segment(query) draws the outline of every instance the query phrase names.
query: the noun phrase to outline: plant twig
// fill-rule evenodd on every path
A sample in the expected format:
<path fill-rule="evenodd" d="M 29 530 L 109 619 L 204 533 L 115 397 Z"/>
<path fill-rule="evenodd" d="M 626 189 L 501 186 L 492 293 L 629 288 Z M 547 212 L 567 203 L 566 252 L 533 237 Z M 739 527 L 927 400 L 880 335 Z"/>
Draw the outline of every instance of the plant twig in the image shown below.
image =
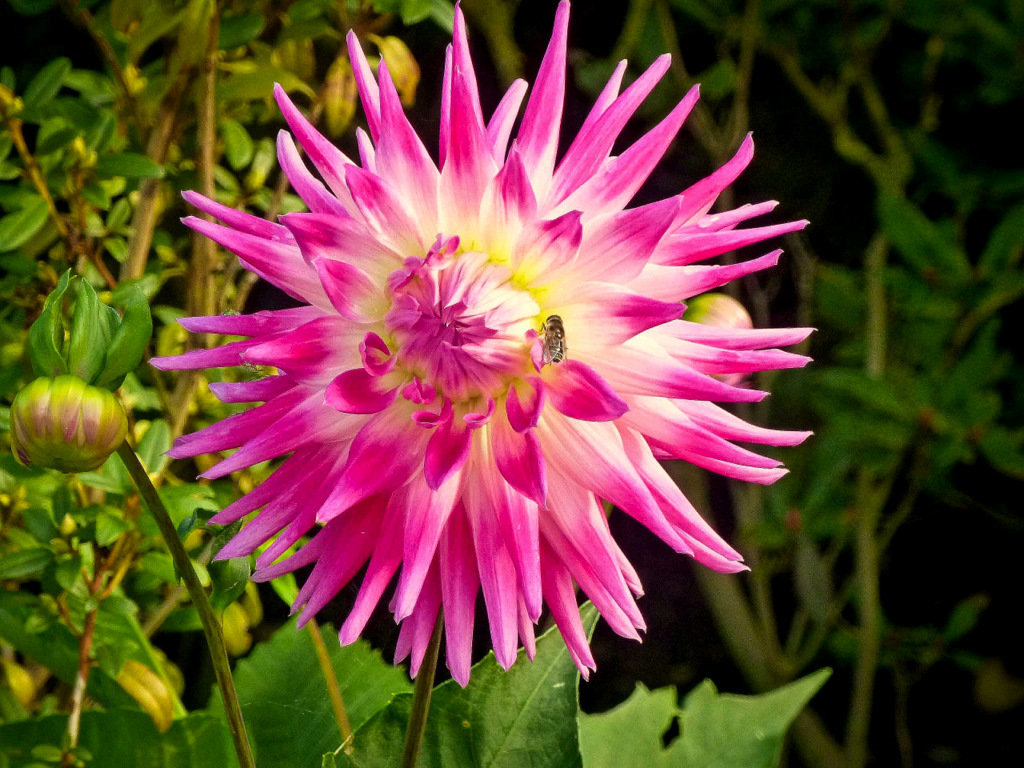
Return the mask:
<path fill-rule="evenodd" d="M 197 610 L 203 628 L 239 762 L 241 768 L 256 768 L 232 677 L 221 624 L 198 578 L 182 542 L 165 507 L 140 460 L 126 440 L 118 447 L 117 451 L 143 500 L 154 518 L 169 550 L 176 568 L 182 579 Z"/>
<path fill-rule="evenodd" d="M 416 768 L 426 726 L 431 696 L 436 673 L 436 668 L 443 631 L 443 612 L 439 611 L 432 636 L 415 681 L 414 695 L 401 764 L 402 768 Z"/>

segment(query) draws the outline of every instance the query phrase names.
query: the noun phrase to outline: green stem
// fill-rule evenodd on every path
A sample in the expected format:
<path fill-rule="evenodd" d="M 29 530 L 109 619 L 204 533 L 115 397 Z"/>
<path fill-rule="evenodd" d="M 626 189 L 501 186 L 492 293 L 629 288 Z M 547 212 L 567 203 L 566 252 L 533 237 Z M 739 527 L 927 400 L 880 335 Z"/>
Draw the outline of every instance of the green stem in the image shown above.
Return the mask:
<path fill-rule="evenodd" d="M 401 766 L 405 768 L 416 768 L 425 730 L 443 630 L 443 614 L 439 611 L 433 634 L 416 678 L 414 694 Z"/>
<path fill-rule="evenodd" d="M 220 623 L 195 572 L 190 559 L 166 509 L 147 473 L 131 446 L 125 441 L 118 447 L 117 451 L 141 496 L 154 518 L 170 552 L 175 565 L 198 612 L 209 649 L 214 670 L 223 701 L 239 762 L 241 768 L 256 768 L 233 681 Z"/>

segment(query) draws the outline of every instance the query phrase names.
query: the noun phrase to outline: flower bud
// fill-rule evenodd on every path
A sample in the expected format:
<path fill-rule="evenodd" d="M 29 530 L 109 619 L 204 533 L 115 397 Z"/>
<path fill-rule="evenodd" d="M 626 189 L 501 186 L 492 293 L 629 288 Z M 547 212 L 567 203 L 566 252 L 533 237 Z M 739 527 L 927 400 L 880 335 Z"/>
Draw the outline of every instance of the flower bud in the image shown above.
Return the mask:
<path fill-rule="evenodd" d="M 12 450 L 17 460 L 26 466 L 33 464 L 66 472 L 80 472 L 97 469 L 124 440 L 128 427 L 126 415 L 120 404 L 110 392 L 87 384 L 76 376 L 62 375 L 55 378 L 38 378 L 18 393 L 12 404 L 10 412 Z"/>
<path fill-rule="evenodd" d="M 683 320 L 724 328 L 753 328 L 753 323 L 749 314 L 741 302 L 726 294 L 720 293 L 707 293 L 696 297 L 688 302 L 687 308 Z"/>
<path fill-rule="evenodd" d="M 242 656 L 250 650 L 253 640 L 249 631 L 250 627 L 250 620 L 244 608 L 237 602 L 233 602 L 226 607 L 223 613 L 222 620 L 223 633 L 226 650 L 232 656 Z"/>
<path fill-rule="evenodd" d="M 173 699 L 164 681 L 146 665 L 134 660 L 129 660 L 125 662 L 117 681 L 125 691 L 135 699 L 143 710 L 150 716 L 159 731 L 163 733 L 170 729 L 173 722 Z"/>
<path fill-rule="evenodd" d="M 0 657 L 0 675 L 5 676 L 7 685 L 23 708 L 28 709 L 34 700 L 37 692 L 36 684 L 31 675 L 25 668 L 13 660 Z"/>

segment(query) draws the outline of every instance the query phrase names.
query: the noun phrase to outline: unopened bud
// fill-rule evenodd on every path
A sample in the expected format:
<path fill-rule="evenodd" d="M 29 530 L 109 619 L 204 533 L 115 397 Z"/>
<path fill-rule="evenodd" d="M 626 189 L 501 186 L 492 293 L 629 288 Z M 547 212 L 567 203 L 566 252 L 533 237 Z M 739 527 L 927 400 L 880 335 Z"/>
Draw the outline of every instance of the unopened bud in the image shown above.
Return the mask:
<path fill-rule="evenodd" d="M 721 293 L 707 293 L 696 297 L 689 301 L 683 319 L 707 325 L 726 328 L 752 328 L 753 324 L 750 316 L 743 304 L 729 295 Z"/>
<path fill-rule="evenodd" d="M 38 378 L 18 393 L 10 409 L 11 439 L 13 453 L 18 461 L 27 466 L 31 464 L 67 472 L 80 472 L 97 469 L 124 440 L 128 427 L 126 414 L 111 392 L 87 384 L 76 376 L 62 375 L 55 378 Z"/>
<path fill-rule="evenodd" d="M 418 63 L 409 48 L 400 38 L 393 36 L 380 37 L 375 35 L 368 35 L 369 39 L 377 46 L 399 94 L 402 103 L 407 106 L 412 106 L 415 101 L 415 95 L 421 73 Z"/>
<path fill-rule="evenodd" d="M 149 715 L 160 732 L 166 732 L 171 727 L 173 720 L 173 699 L 164 681 L 146 665 L 134 660 L 127 660 L 116 680 L 125 691 L 135 699 L 143 710 Z"/>

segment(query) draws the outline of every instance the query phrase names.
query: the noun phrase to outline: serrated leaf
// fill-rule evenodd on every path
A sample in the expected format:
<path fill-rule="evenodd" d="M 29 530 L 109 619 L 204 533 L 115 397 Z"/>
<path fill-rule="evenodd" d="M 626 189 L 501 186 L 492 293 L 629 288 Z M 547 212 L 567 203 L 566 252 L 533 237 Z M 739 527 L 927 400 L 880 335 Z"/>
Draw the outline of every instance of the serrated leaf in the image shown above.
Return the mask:
<path fill-rule="evenodd" d="M 26 242 L 40 230 L 47 221 L 48 213 L 48 206 L 40 197 L 31 197 L 20 210 L 8 214 L 0 218 L 0 252 L 14 250 Z"/>
<path fill-rule="evenodd" d="M 138 178 L 162 178 L 165 174 L 164 169 L 148 157 L 139 153 L 127 152 L 101 155 L 97 160 L 96 171 L 99 176 L 107 178 L 115 177 Z"/>
<path fill-rule="evenodd" d="M 234 678 L 247 728 L 262 765 L 278 768 L 308 768 L 319 764 L 322 754 L 338 747 L 341 739 L 330 704 L 327 690 L 308 629 L 297 630 L 293 621 L 278 629 L 268 642 L 260 643 L 248 657 L 237 663 Z M 320 627 L 353 729 L 358 729 L 397 695 L 412 689 L 404 671 L 387 663 L 363 641 L 344 647 L 339 646 L 335 629 Z M 216 690 L 208 709 L 212 713 L 223 713 Z"/>
<path fill-rule="evenodd" d="M 237 768 L 238 762 L 232 747 L 230 733 L 223 721 L 202 713 L 193 714 L 176 720 L 165 734 L 159 732 L 148 715 L 140 711 L 113 710 L 109 711 L 86 711 L 82 713 L 79 735 L 79 749 L 85 749 L 92 757 L 89 766 L 145 766 L 149 768 Z M 60 745 L 67 729 L 67 715 L 52 715 L 46 717 L 0 725 L 0 743 L 4 744 L 4 753 L 14 767 L 27 765 L 32 759 L 38 758 L 37 747 L 41 745 Z"/>
<path fill-rule="evenodd" d="M 53 99 L 61 89 L 65 78 L 71 70 L 71 62 L 69 58 L 61 57 L 49 62 L 34 76 L 27 86 L 22 97 L 26 108 L 37 108 L 44 105 Z"/>
<path fill-rule="evenodd" d="M 578 711 L 577 690 L 579 674 L 558 630 L 554 627 L 537 640 L 537 655 L 532 664 L 521 650 L 515 664 L 506 672 L 497 665 L 493 651 L 473 667 L 470 684 L 464 689 L 451 680 L 435 688 L 419 764 L 422 768 L 475 767 L 571 768 L 581 766 L 576 720 Z M 402 751 L 394 746 L 403 742 L 412 696 L 404 693 L 354 734 L 352 755 L 334 754 L 323 765 L 383 768 L 400 765 Z M 597 622 L 597 611 L 588 604 L 581 611 L 588 634 Z"/>
<path fill-rule="evenodd" d="M 704 768 L 775 768 L 780 761 L 785 732 L 792 721 L 829 677 L 832 671 L 823 669 L 788 685 L 758 696 L 741 696 L 718 693 L 711 681 L 705 681 L 686 697 L 682 721 L 682 734 L 670 749 L 672 765 L 697 766 Z"/>
<path fill-rule="evenodd" d="M 613 709 L 599 714 L 581 714 L 579 724 L 580 746 L 585 768 L 622 768 L 626 765 L 642 766 L 646 768 L 666 768 L 669 764 L 663 737 L 679 713 L 676 692 L 671 687 L 651 691 L 639 682 L 630 698 Z"/>

